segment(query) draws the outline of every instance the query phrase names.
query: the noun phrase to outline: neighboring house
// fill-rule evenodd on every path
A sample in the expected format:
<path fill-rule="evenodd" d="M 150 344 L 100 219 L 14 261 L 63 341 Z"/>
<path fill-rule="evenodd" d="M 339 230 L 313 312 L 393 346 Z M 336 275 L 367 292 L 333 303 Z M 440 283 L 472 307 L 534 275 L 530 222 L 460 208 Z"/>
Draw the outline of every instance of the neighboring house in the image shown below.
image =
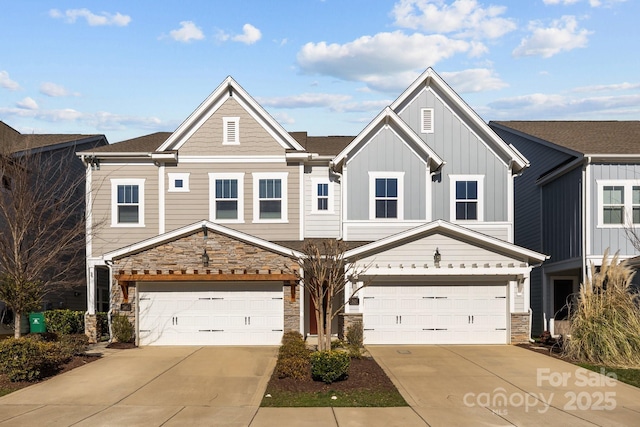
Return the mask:
<path fill-rule="evenodd" d="M 352 290 L 361 282 L 372 283 L 352 300 L 331 330 L 338 334 L 355 321 L 364 321 L 365 343 L 504 343 L 526 341 L 529 336 L 529 272 L 546 256 L 513 244 L 513 182 L 528 165 L 524 157 L 502 141 L 432 69 L 428 69 L 389 107 L 383 110 L 357 137 L 311 137 L 303 132 L 288 133 L 230 76 L 172 133 L 159 133 L 79 153 L 87 166 L 87 183 L 93 208 L 88 219 L 88 333 L 95 338 L 95 311 L 107 308 L 128 316 L 135 326 L 138 344 L 278 344 L 285 329 L 314 335 L 316 326 L 310 298 L 296 284 L 296 257 L 307 239 L 342 238 L 348 245 L 347 259 L 370 266 L 365 275 L 352 279 Z M 107 225 L 94 230 L 92 224 L 101 222 Z"/>
<path fill-rule="evenodd" d="M 531 166 L 515 182 L 515 243 L 551 256 L 542 266 L 532 271 L 531 300 L 533 312 L 533 332 L 538 334 L 545 330 L 553 331 L 555 321 L 566 319 L 567 311 L 565 305 L 569 297 L 579 291 L 579 285 L 590 272 L 591 264 L 599 267 L 606 249 L 612 257 L 618 251 L 622 260 L 634 257 L 637 253 L 626 233 L 640 225 L 640 121 L 508 121 L 489 123 L 495 132 L 530 160 Z"/>
<path fill-rule="evenodd" d="M 70 175 L 75 176 L 80 180 L 84 177 L 85 171 L 84 164 L 75 156 L 76 151 L 88 150 L 109 144 L 104 135 L 56 134 L 22 134 L 0 120 L 0 155 L 15 157 L 21 157 L 39 154 L 39 159 L 52 159 L 57 164 L 62 165 L 61 170 Z M 47 293 L 43 302 L 43 309 L 65 308 L 82 311 L 86 310 L 86 286 L 82 284 L 72 289 L 65 289 Z M 11 188 L 11 176 L 2 176 L 2 186 L 3 192 Z M 84 261 L 76 267 L 79 273 L 85 270 Z M 84 216 L 82 211 L 77 213 L 80 218 Z M 6 332 L 0 329 L 0 333 Z"/>

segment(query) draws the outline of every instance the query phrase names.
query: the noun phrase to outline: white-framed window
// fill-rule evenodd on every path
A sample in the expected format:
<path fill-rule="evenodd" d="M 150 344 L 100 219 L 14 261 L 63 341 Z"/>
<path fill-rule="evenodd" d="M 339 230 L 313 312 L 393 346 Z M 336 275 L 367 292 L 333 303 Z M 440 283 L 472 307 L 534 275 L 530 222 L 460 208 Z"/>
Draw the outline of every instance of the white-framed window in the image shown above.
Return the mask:
<path fill-rule="evenodd" d="M 640 181 L 636 180 L 597 180 L 598 202 L 598 227 L 605 228 L 623 227 L 630 224 L 636 225 L 640 223 Z"/>
<path fill-rule="evenodd" d="M 483 221 L 484 211 L 484 175 L 450 175 L 450 197 L 451 201 L 450 210 L 450 218 L 452 222 L 465 221 Z"/>
<path fill-rule="evenodd" d="M 114 227 L 144 227 L 144 179 L 111 179 L 112 213 L 112 218 L 111 225 Z"/>
<path fill-rule="evenodd" d="M 312 213 L 334 213 L 333 189 L 333 185 L 329 179 L 325 178 L 313 178 L 311 182 L 312 188 Z"/>
<path fill-rule="evenodd" d="M 253 194 L 254 198 L 253 209 L 253 222 L 288 222 L 287 201 L 287 181 L 288 173 L 277 173 L 261 172 L 259 173 L 253 173 Z"/>
<path fill-rule="evenodd" d="M 420 110 L 421 114 L 420 120 L 421 126 L 421 133 L 434 133 L 434 108 L 423 108 Z"/>
<path fill-rule="evenodd" d="M 220 223 L 235 223 L 244 222 L 244 173 L 209 173 L 210 191 L 210 220 Z"/>
<path fill-rule="evenodd" d="M 190 173 L 168 173 L 169 183 L 169 192 L 189 192 L 189 179 Z"/>
<path fill-rule="evenodd" d="M 239 117 L 223 117 L 223 145 L 236 145 L 240 144 L 239 133 Z"/>
<path fill-rule="evenodd" d="M 404 172 L 369 172 L 369 198 L 370 202 L 369 211 L 369 218 L 373 220 L 387 219 L 398 220 L 403 220 L 404 196 Z"/>

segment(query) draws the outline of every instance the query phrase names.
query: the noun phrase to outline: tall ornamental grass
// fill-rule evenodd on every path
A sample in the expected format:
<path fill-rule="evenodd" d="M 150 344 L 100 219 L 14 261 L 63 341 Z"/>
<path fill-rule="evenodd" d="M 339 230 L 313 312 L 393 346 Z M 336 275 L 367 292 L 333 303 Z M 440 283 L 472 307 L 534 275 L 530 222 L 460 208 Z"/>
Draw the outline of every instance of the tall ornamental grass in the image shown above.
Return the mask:
<path fill-rule="evenodd" d="M 640 297 L 637 290 L 630 285 L 635 272 L 625 263 L 619 263 L 617 253 L 609 263 L 608 253 L 604 253 L 602 265 L 599 271 L 591 265 L 591 278 L 586 278 L 577 297 L 569 309 L 571 323 L 570 328 L 570 338 L 566 340 L 564 348 L 565 355 L 579 361 L 591 364 L 622 367 L 640 367 L 640 311 L 639 307 Z"/>

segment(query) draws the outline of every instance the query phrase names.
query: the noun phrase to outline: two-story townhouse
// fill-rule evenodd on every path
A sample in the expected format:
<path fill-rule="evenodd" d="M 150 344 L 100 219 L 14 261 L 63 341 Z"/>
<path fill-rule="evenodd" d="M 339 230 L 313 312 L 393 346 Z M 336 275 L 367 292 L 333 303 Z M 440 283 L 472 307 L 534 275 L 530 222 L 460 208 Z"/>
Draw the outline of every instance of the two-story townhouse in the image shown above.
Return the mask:
<path fill-rule="evenodd" d="M 85 161 L 93 209 L 88 224 L 96 224 L 87 245 L 89 302 L 88 325 L 94 320 L 97 305 L 130 316 L 139 344 L 277 344 L 284 329 L 313 334 L 315 317 L 306 294 L 296 286 L 295 260 L 305 239 L 340 238 L 349 244 L 348 260 L 370 265 L 366 275 L 353 279 L 354 288 L 360 282 L 372 283 L 348 303 L 339 330 L 357 320 L 364 322 L 366 343 L 507 343 L 529 339 L 529 273 L 533 265 L 543 262 L 545 255 L 513 245 L 513 179 L 529 164 L 517 151 L 503 142 L 432 69 L 428 69 L 389 107 L 385 109 L 356 137 L 311 137 L 303 132 L 288 133 L 230 77 L 222 83 L 175 132 L 138 138 L 80 154 Z"/>
<path fill-rule="evenodd" d="M 510 121 L 506 122 L 491 122 L 490 126 L 506 141 L 514 146 L 530 160 L 531 165 L 515 183 L 515 244 L 548 254 L 551 258 L 532 271 L 531 298 L 533 313 L 533 333 L 538 334 L 545 330 L 558 332 L 557 321 L 567 319 L 566 303 L 579 289 L 579 285 L 590 273 L 591 265 L 598 267 L 607 248 L 611 256 L 618 251 L 622 260 L 634 257 L 637 253 L 627 236 L 627 230 L 635 229 L 640 223 L 640 121 Z"/>

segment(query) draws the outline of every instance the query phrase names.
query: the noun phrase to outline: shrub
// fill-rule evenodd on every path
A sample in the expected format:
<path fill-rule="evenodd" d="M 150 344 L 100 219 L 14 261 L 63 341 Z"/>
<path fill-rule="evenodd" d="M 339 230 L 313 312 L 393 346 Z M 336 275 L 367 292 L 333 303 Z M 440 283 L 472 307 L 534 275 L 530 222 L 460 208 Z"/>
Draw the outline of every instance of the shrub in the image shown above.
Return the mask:
<path fill-rule="evenodd" d="M 348 327 L 346 333 L 347 349 L 349 353 L 352 358 L 362 358 L 363 338 L 363 327 L 362 322 L 355 322 Z"/>
<path fill-rule="evenodd" d="M 42 378 L 50 374 L 56 370 L 65 362 L 69 360 L 69 356 L 67 356 L 58 342 L 47 342 L 38 337 L 23 337 L 18 339 L 10 338 L 0 342 L 0 370 L 12 381 L 34 381 Z"/>
<path fill-rule="evenodd" d="M 310 355 L 310 351 L 308 350 L 301 334 L 297 332 L 288 332 L 283 335 L 282 344 L 279 350 L 275 371 L 278 378 L 288 378 L 301 379 L 308 378 L 310 370 L 310 365 L 309 361 Z"/>
<path fill-rule="evenodd" d="M 281 341 L 282 345 L 286 345 L 291 342 L 305 342 L 301 333 L 296 331 L 288 331 L 283 334 L 283 336 Z"/>
<path fill-rule="evenodd" d="M 112 319 L 112 326 L 113 336 L 117 342 L 126 343 L 131 342 L 133 338 L 133 328 L 127 316 L 123 315 L 115 315 Z"/>
<path fill-rule="evenodd" d="M 107 340 L 109 336 L 108 314 L 104 312 L 96 312 L 97 330 L 97 334 L 98 340 L 103 340 L 105 336 Z"/>
<path fill-rule="evenodd" d="M 327 384 L 340 380 L 345 379 L 348 375 L 350 364 L 350 357 L 348 353 L 341 351 L 319 351 L 311 354 L 311 372 L 314 380 L 320 380 Z"/>
<path fill-rule="evenodd" d="M 634 273 L 626 264 L 619 264 L 617 253 L 610 264 L 607 259 L 609 254 L 605 253 L 599 273 L 592 265 L 591 279 L 582 284 L 576 302 L 569 307 L 570 319 L 570 339 L 564 340 L 564 354 L 576 360 L 591 364 L 625 367 L 636 367 L 640 365 L 640 312 L 638 305 L 639 296 L 630 283 Z"/>
<path fill-rule="evenodd" d="M 76 355 L 84 354 L 88 347 L 88 337 L 83 334 L 68 334 L 61 336 L 60 341 L 59 341 L 63 352 L 70 358 Z"/>
<path fill-rule="evenodd" d="M 66 309 L 62 309 L 58 310 L 49 310 L 44 312 L 45 321 L 47 332 L 55 333 L 59 335 L 84 333 L 84 313 L 81 311 L 73 311 Z"/>

